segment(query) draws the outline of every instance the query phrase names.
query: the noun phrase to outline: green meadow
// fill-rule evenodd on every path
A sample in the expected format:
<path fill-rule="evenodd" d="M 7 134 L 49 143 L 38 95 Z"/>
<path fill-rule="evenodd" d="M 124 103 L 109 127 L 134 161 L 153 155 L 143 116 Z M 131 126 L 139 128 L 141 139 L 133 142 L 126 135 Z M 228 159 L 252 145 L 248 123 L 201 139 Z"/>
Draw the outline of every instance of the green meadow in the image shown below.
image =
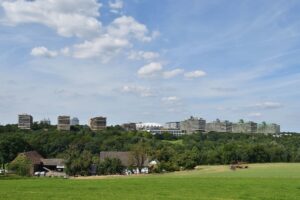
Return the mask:
<path fill-rule="evenodd" d="M 23 179 L 17 178 L 0 178 L 0 199 L 7 200 L 17 199 L 24 200 L 35 200 L 42 199 L 53 200 L 59 199 L 72 200 L 76 199 L 89 200 L 97 200 L 101 199 L 106 200 L 128 199 L 159 200 L 176 199 L 199 200 L 238 200 L 242 199 L 249 200 L 265 200 L 269 199 L 282 200 L 300 200 L 300 164 L 291 164 L 279 163 L 277 164 L 255 164 L 249 165 L 249 169 L 240 169 L 235 171 L 231 171 L 228 166 L 200 166 L 196 170 L 171 173 L 160 175 L 134 176 L 126 177 L 110 177 L 98 179 L 88 179 L 84 180 L 76 179 L 33 178 L 27 178 Z"/>

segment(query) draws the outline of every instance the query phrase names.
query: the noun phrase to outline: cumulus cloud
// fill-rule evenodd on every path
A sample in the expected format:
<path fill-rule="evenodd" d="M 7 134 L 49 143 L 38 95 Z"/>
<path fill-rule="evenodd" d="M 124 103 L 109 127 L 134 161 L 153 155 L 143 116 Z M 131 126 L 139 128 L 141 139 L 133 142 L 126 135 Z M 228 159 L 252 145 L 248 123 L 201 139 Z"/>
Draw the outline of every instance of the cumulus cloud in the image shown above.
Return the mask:
<path fill-rule="evenodd" d="M 132 85 L 124 85 L 121 90 L 124 93 L 129 93 L 138 95 L 142 97 L 148 97 L 153 96 L 153 93 L 150 88 L 140 86 Z"/>
<path fill-rule="evenodd" d="M 188 72 L 184 74 L 185 78 L 190 79 L 199 78 L 205 76 L 206 76 L 206 72 L 199 70 L 195 70 L 197 71 Z"/>
<path fill-rule="evenodd" d="M 85 58 L 100 57 L 105 62 L 109 60 L 118 53 L 123 49 L 123 48 L 131 46 L 130 45 L 129 41 L 125 39 L 112 37 L 109 35 L 103 35 L 105 36 L 98 37 L 91 41 L 85 41 L 84 43 L 80 44 L 74 46 L 73 52 L 73 56 L 76 58 Z"/>
<path fill-rule="evenodd" d="M 167 71 L 163 72 L 163 77 L 166 79 L 172 78 L 185 72 L 184 71 L 183 69 L 173 69 L 175 70 Z"/>
<path fill-rule="evenodd" d="M 59 54 L 55 51 L 51 51 L 49 50 L 45 47 L 41 46 L 42 47 L 36 47 L 31 50 L 31 55 L 33 56 L 42 57 L 46 57 L 50 58 L 55 57 Z"/>
<path fill-rule="evenodd" d="M 128 57 L 131 60 L 145 60 L 150 61 L 148 60 L 153 60 L 159 57 L 159 54 L 155 52 L 147 51 L 134 51 L 130 52 L 130 53 Z"/>
<path fill-rule="evenodd" d="M 101 31 L 102 23 L 96 19 L 100 15 L 99 10 L 101 4 L 96 0 L 75 0 L 77 1 L 69 0 L 58 1 L 48 0 L 25 1 L 23 0 L 14 0 L 10 1 L 6 1 L 0 2 L 1 7 L 2 6 L 5 13 L 5 23 L 11 25 L 15 25 L 29 23 L 37 23 L 42 24 L 56 30 L 59 35 L 66 37 L 76 36 L 79 37 L 95 36 Z"/>
<path fill-rule="evenodd" d="M 119 10 L 123 8 L 124 4 L 123 6 L 123 1 L 121 0 L 116 0 L 113 2 L 114 1 L 109 1 L 109 6 L 111 9 L 110 11 L 114 13 L 118 13 L 120 12 Z"/>
<path fill-rule="evenodd" d="M 151 34 L 149 37 L 149 31 L 145 25 L 138 22 L 132 17 L 130 16 L 122 16 L 118 18 L 117 18 L 109 25 L 107 29 L 107 33 L 112 36 L 119 38 L 127 38 L 127 37 L 136 39 L 140 41 L 146 42 L 150 42 L 152 39 Z"/>
<path fill-rule="evenodd" d="M 138 75 L 141 77 L 151 77 L 155 76 L 159 74 L 163 68 L 161 63 L 155 62 L 153 62 L 144 66 L 138 70 Z"/>

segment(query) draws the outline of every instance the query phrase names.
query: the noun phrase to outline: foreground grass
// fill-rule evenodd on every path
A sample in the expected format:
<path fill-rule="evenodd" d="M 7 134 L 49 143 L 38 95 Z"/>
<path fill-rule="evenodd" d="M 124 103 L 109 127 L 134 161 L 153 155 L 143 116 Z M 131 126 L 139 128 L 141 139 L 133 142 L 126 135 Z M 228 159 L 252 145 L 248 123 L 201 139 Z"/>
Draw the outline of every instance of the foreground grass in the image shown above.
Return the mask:
<path fill-rule="evenodd" d="M 163 175 L 154 175 L 138 177 L 112 178 L 97 180 L 79 180 L 73 179 L 69 180 L 59 179 L 26 179 L 0 180 L 0 199 L 20 199 L 24 200 L 51 199 L 82 199 L 86 200 L 101 199 L 143 199 L 147 200 L 160 199 L 175 199 L 234 200 L 243 199 L 247 200 L 276 199 L 296 200 L 300 199 L 300 164 L 261 164 L 259 165 L 250 165 L 250 169 L 244 170 L 230 171 L 228 166 L 202 166 L 197 170 L 186 172 L 180 172 Z"/>

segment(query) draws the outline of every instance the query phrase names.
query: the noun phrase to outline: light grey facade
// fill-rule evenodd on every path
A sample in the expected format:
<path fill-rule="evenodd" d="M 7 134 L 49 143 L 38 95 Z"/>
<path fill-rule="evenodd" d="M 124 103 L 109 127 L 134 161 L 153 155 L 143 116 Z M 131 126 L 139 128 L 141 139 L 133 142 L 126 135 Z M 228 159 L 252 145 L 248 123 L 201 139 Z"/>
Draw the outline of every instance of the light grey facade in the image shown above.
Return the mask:
<path fill-rule="evenodd" d="M 259 124 L 258 127 L 257 133 L 270 134 L 279 134 L 280 132 L 280 125 L 275 124 L 271 124 L 261 123 L 263 124 Z"/>
<path fill-rule="evenodd" d="M 106 127 L 106 117 L 93 117 L 95 118 L 91 118 L 89 124 L 89 125 L 91 129 L 91 130 L 96 131 L 104 130 Z"/>
<path fill-rule="evenodd" d="M 206 126 L 206 120 L 202 119 L 203 118 L 198 118 L 191 116 L 190 118 L 181 122 L 180 123 L 180 130 L 181 130 L 187 134 L 191 134 L 198 131 L 203 131 L 204 133 Z"/>
<path fill-rule="evenodd" d="M 169 129 L 180 129 L 180 122 L 167 122 L 164 126 L 164 128 Z"/>
<path fill-rule="evenodd" d="M 79 125 L 79 119 L 77 117 L 73 117 L 71 120 L 71 125 L 74 126 Z"/>
<path fill-rule="evenodd" d="M 33 117 L 31 115 L 25 114 L 22 114 L 18 115 L 18 128 L 21 129 L 27 130 L 31 129 L 33 122 Z"/>
<path fill-rule="evenodd" d="M 136 131 L 137 130 L 136 123 L 126 123 L 121 126 L 127 131 Z"/>
<path fill-rule="evenodd" d="M 70 120 L 70 116 L 59 116 L 58 119 L 57 129 L 59 130 L 68 131 L 70 130 L 70 126 L 71 124 Z"/>
<path fill-rule="evenodd" d="M 220 121 L 218 118 L 217 120 L 206 124 L 206 132 L 232 132 L 232 123 L 228 121 Z"/>
<path fill-rule="evenodd" d="M 253 122 L 249 121 L 251 122 L 241 123 L 242 122 L 232 124 L 232 132 L 237 133 L 257 133 L 257 123 Z"/>

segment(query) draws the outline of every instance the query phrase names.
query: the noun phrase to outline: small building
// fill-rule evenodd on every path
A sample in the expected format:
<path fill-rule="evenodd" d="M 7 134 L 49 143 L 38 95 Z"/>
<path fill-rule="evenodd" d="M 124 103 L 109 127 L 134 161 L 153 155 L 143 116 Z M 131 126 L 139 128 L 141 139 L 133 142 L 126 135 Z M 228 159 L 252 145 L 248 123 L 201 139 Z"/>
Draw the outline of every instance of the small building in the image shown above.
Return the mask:
<path fill-rule="evenodd" d="M 205 130 L 206 124 L 206 120 L 205 120 L 202 118 L 198 118 L 191 116 L 190 118 L 181 122 L 180 123 L 180 129 L 186 133 L 189 134 L 191 134 L 198 131 L 204 132 Z"/>
<path fill-rule="evenodd" d="M 223 132 L 227 133 L 232 132 L 232 123 L 226 120 L 227 121 L 220 121 L 218 118 L 217 120 L 206 124 L 206 132 Z"/>
<path fill-rule="evenodd" d="M 33 122 L 33 117 L 31 115 L 25 114 L 22 114 L 18 115 L 18 127 L 19 129 L 30 130 L 32 126 Z"/>
<path fill-rule="evenodd" d="M 60 130 L 65 131 L 69 131 L 70 129 L 70 116 L 59 116 L 58 119 L 57 129 Z"/>
<path fill-rule="evenodd" d="M 177 129 L 165 129 L 161 128 L 163 129 L 155 129 L 149 130 L 147 131 L 154 135 L 158 135 L 166 133 L 168 133 L 178 137 L 179 136 L 185 135 L 185 132 L 181 130 Z"/>
<path fill-rule="evenodd" d="M 122 129 L 123 128 L 127 131 L 136 131 L 137 130 L 136 123 L 126 123 L 122 125 Z"/>
<path fill-rule="evenodd" d="M 101 117 L 101 116 L 99 117 L 95 117 L 90 119 L 89 124 L 90 128 L 92 129 L 90 130 L 97 131 L 98 131 L 106 129 L 107 121 L 106 117 Z"/>
<path fill-rule="evenodd" d="M 241 122 L 237 123 L 233 123 L 232 128 L 232 132 L 235 133 L 257 133 L 257 123 L 251 121 L 249 122 L 245 122 L 247 123 Z"/>
<path fill-rule="evenodd" d="M 71 120 L 71 126 L 74 126 L 79 125 L 79 119 L 77 117 L 73 117 Z"/>

